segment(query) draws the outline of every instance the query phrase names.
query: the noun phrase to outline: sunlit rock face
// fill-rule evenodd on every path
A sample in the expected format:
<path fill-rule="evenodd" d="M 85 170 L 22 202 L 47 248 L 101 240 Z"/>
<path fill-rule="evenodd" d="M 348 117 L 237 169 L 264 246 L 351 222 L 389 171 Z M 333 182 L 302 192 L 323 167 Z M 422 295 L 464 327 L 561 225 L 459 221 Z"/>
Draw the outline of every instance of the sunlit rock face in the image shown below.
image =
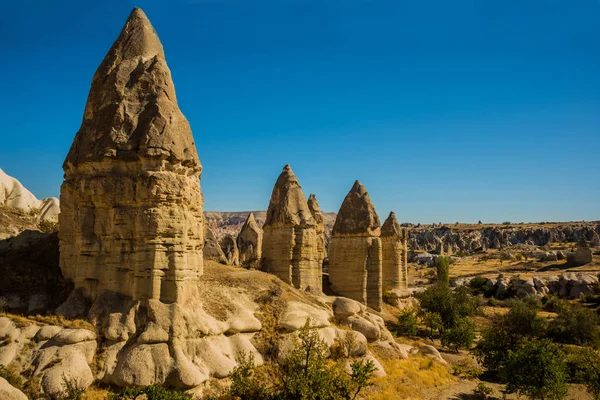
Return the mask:
<path fill-rule="evenodd" d="M 407 289 L 408 285 L 407 256 L 407 229 L 401 227 L 397 220 L 394 212 L 391 212 L 381 228 L 382 256 L 382 288 L 383 292 L 396 289 Z"/>
<path fill-rule="evenodd" d="M 120 34 L 94 75 L 81 126 L 64 163 L 64 182 L 61 187 L 60 242 L 60 265 L 65 276 L 73 280 L 77 288 L 82 288 L 86 296 L 93 299 L 106 290 L 129 296 L 133 299 L 156 299 L 166 302 L 181 302 L 195 295 L 197 282 L 203 270 L 202 250 L 203 246 L 202 211 L 203 199 L 199 182 L 202 169 L 188 122 L 178 107 L 170 71 L 166 64 L 163 48 L 151 24 L 140 9 L 134 9 Z"/>
<path fill-rule="evenodd" d="M 332 290 L 341 295 L 358 301 L 376 310 L 381 310 L 382 304 L 382 243 L 380 237 L 380 221 L 366 189 L 360 182 L 356 181 L 344 200 L 338 214 L 333 228 L 329 250 L 329 279 Z"/>
<path fill-rule="evenodd" d="M 317 246 L 318 258 L 317 263 L 322 269 L 323 261 L 326 255 L 325 236 L 325 228 L 324 219 L 318 202 L 314 194 L 310 194 L 307 202 L 312 215 L 316 222 Z"/>
<path fill-rule="evenodd" d="M 260 262 L 262 254 L 263 230 L 258 225 L 252 212 L 248 216 L 239 233 L 236 239 L 239 255 L 239 259 L 240 265 L 251 265 Z"/>
<path fill-rule="evenodd" d="M 285 282 L 303 290 L 311 290 L 320 292 L 322 288 L 322 274 L 321 267 L 318 262 L 319 256 L 317 233 L 317 223 L 312 215 L 300 185 L 290 166 L 286 165 L 276 182 L 272 194 L 263 230 L 262 265 L 265 271 L 273 273 Z"/>

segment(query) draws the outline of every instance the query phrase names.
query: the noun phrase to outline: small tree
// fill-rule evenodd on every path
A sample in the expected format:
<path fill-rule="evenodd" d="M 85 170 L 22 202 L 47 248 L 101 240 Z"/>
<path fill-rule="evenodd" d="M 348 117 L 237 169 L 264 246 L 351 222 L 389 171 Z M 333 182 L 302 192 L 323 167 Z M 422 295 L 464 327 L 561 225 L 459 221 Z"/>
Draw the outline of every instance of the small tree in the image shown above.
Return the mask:
<path fill-rule="evenodd" d="M 522 345 L 515 349 L 508 351 L 506 362 L 501 372 L 501 376 L 507 383 L 506 389 L 508 393 L 515 393 L 527 396 L 533 399 L 563 399 L 568 391 L 565 353 L 549 339 L 525 340 Z"/>
<path fill-rule="evenodd" d="M 417 313 L 415 309 L 411 308 L 407 308 L 402 311 L 394 328 L 394 333 L 398 336 L 416 336 L 418 332 Z"/>
<path fill-rule="evenodd" d="M 587 347 L 580 350 L 576 356 L 576 364 L 578 367 L 575 376 L 578 381 L 585 385 L 588 391 L 596 400 L 600 400 L 600 352 L 591 348 Z"/>
<path fill-rule="evenodd" d="M 450 264 L 450 258 L 443 256 L 437 257 L 436 265 L 437 283 L 442 285 L 449 286 L 450 280 L 449 274 Z"/>
<path fill-rule="evenodd" d="M 498 316 L 492 321 L 492 325 L 482 331 L 482 339 L 478 344 L 476 353 L 483 366 L 491 370 L 499 370 L 504 364 L 508 351 L 517 348 L 524 339 L 537 338 L 545 336 L 546 332 L 546 321 L 537 315 L 537 308 L 520 300 L 513 300 L 509 311 L 504 315 Z"/>
<path fill-rule="evenodd" d="M 600 333 L 598 325 L 598 316 L 594 311 L 580 306 L 572 306 L 566 302 L 567 306 L 559 309 L 559 315 L 549 324 L 549 336 L 558 342 L 581 345 L 598 345 L 600 342 Z"/>
<path fill-rule="evenodd" d="M 475 325 L 471 318 L 464 317 L 457 321 L 456 325 L 444 331 L 441 338 L 442 345 L 452 349 L 456 352 L 461 348 L 470 348 L 475 338 Z"/>

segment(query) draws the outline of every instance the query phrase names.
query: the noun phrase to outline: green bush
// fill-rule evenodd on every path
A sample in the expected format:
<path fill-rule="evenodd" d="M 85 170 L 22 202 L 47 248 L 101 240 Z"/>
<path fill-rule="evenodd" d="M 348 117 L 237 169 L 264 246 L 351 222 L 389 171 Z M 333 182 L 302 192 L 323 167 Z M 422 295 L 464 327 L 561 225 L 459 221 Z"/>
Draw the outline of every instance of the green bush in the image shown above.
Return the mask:
<path fill-rule="evenodd" d="M 480 276 L 479 276 L 472 278 L 469 283 L 469 287 L 471 288 L 473 292 L 478 293 L 484 294 L 486 292 L 487 288 L 487 283 L 488 279 Z"/>
<path fill-rule="evenodd" d="M 403 310 L 398 318 L 397 322 L 393 328 L 394 332 L 397 336 L 415 336 L 418 334 L 418 330 L 417 311 L 412 308 L 408 308 Z"/>
<path fill-rule="evenodd" d="M 230 393 L 231 397 L 237 397 L 247 400 L 315 400 L 319 399 L 340 400 L 349 400 L 356 399 L 363 388 L 372 385 L 371 381 L 375 368 L 372 361 L 353 360 L 350 365 L 350 373 L 346 372 L 346 359 L 335 361 L 328 358 L 328 346 L 319 336 L 318 331 L 309 329 L 308 323 L 300 332 L 294 345 L 282 362 L 274 366 L 272 371 L 266 374 L 256 373 L 252 358 L 241 361 L 239 366 L 233 372 Z"/>
<path fill-rule="evenodd" d="M 572 306 L 567 303 L 567 306 L 561 309 L 558 316 L 549 324 L 548 335 L 557 342 L 580 345 L 587 345 L 598 346 L 600 343 L 600 333 L 598 325 L 598 315 L 593 311 L 581 306 Z"/>
<path fill-rule="evenodd" d="M 513 300 L 509 302 L 511 308 L 505 315 L 497 316 L 492 320 L 492 325 L 482 331 L 482 338 L 477 347 L 476 353 L 483 366 L 491 370 L 499 370 L 504 363 L 508 351 L 517 348 L 524 339 L 544 337 L 546 333 L 546 320 L 537 315 L 537 308 L 520 300 Z"/>
<path fill-rule="evenodd" d="M 467 349 L 471 347 L 475 337 L 475 325 L 471 318 L 463 317 L 456 322 L 456 325 L 449 328 L 444 331 L 441 337 L 442 345 L 452 349 L 456 352 L 461 348 Z"/>
<path fill-rule="evenodd" d="M 505 363 L 501 371 L 501 376 L 507 384 L 506 389 L 508 393 L 516 393 L 534 399 L 563 399 L 566 395 L 568 386 L 567 385 L 566 358 L 562 350 L 549 339 L 526 340 L 516 348 L 508 351 Z"/>
<path fill-rule="evenodd" d="M 483 399 L 487 399 L 487 397 L 493 393 L 493 389 L 488 386 L 484 383 L 480 381 L 474 391 L 475 394 L 479 396 Z"/>
<path fill-rule="evenodd" d="M 566 311 L 570 310 L 571 307 L 569 302 L 558 297 L 554 295 L 547 295 L 542 298 L 543 310 L 545 311 L 558 313 L 559 314 Z"/>
<path fill-rule="evenodd" d="M 144 395 L 146 400 L 187 400 L 192 399 L 190 395 L 180 392 L 169 390 L 159 385 L 154 385 L 139 387 L 131 387 L 126 389 L 121 393 L 117 394 L 111 393 L 108 397 L 109 400 L 128 400 L 137 398 Z"/>
<path fill-rule="evenodd" d="M 600 352 L 589 347 L 585 347 L 580 349 L 575 356 L 574 364 L 576 365 L 575 377 L 576 381 L 586 386 L 587 390 L 596 400 L 600 400 Z"/>
<path fill-rule="evenodd" d="M 437 283 L 442 285 L 449 286 L 450 280 L 449 275 L 450 263 L 450 259 L 445 256 L 441 256 L 437 258 L 435 266 L 436 266 L 436 275 Z"/>

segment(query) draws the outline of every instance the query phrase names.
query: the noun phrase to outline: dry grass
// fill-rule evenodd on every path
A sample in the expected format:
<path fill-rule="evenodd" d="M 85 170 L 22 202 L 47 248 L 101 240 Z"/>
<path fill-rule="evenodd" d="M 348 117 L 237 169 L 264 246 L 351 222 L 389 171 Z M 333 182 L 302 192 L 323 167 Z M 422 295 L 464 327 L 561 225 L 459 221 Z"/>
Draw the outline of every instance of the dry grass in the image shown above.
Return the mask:
<path fill-rule="evenodd" d="M 0 314 L 1 315 L 9 318 L 13 321 L 20 327 L 28 326 L 37 323 L 52 325 L 62 326 L 66 328 L 85 329 L 95 332 L 94 328 L 88 321 L 81 319 L 68 319 L 62 316 L 54 315 L 44 315 L 26 316 L 4 312 Z"/>
<path fill-rule="evenodd" d="M 104 400 L 108 398 L 109 392 L 108 390 L 101 388 L 100 388 L 93 385 L 89 387 L 88 388 L 85 393 L 85 399 L 88 400 Z"/>
<path fill-rule="evenodd" d="M 384 361 L 383 365 L 386 372 L 387 376 L 380 378 L 374 380 L 375 385 L 365 390 L 366 399 L 375 400 L 404 399 L 420 399 L 424 389 L 450 384 L 456 381 L 448 369 L 448 368 L 430 359 L 419 357 L 412 357 L 404 360 L 392 360 Z"/>

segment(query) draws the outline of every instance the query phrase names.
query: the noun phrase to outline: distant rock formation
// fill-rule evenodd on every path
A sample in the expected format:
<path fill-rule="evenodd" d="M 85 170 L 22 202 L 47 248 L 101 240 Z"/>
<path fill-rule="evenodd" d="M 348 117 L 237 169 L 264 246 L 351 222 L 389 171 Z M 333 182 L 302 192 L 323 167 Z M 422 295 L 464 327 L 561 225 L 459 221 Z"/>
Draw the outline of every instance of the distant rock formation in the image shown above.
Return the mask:
<path fill-rule="evenodd" d="M 218 240 L 214 234 L 207 225 L 204 225 L 204 238 L 203 259 L 215 261 L 224 264 L 228 264 L 228 260 L 221 247 Z"/>
<path fill-rule="evenodd" d="M 251 265 L 260 262 L 262 255 L 263 232 L 256 222 L 252 211 L 248 216 L 239 233 L 236 240 L 239 253 L 239 261 L 241 266 Z"/>
<path fill-rule="evenodd" d="M 35 212 L 39 221 L 47 221 L 54 222 L 58 221 L 58 215 L 60 212 L 59 202 L 57 198 L 51 197 L 39 200 L 16 179 L 8 175 L 0 168 L 0 206 L 5 206 L 14 208 L 28 212 Z"/>
<path fill-rule="evenodd" d="M 326 256 L 325 229 L 324 219 L 322 214 L 317 200 L 315 194 L 310 194 L 307 203 L 313 217 L 317 223 L 316 227 L 317 241 L 318 261 L 318 265 L 322 267 L 324 260 Z"/>
<path fill-rule="evenodd" d="M 239 265 L 239 252 L 237 246 L 236 241 L 231 235 L 227 235 L 220 241 L 220 246 L 227 259 L 227 264 L 235 266 Z"/>
<path fill-rule="evenodd" d="M 164 302 L 184 302 L 195 295 L 195 285 L 202 272 L 202 249 L 203 245 L 202 216 L 203 199 L 199 183 L 202 168 L 198 158 L 189 124 L 179 109 L 170 72 L 167 66 L 162 46 L 151 24 L 140 9 L 134 9 L 119 36 L 94 75 L 81 126 L 63 165 L 65 180 L 61 188 L 60 241 L 60 266 L 65 277 L 69 278 L 92 299 L 105 290 L 140 299 L 159 299 Z"/>
<path fill-rule="evenodd" d="M 382 304 L 382 250 L 380 220 L 365 188 L 360 182 L 356 181 L 342 203 L 333 228 L 329 251 L 329 279 L 332 290 L 339 294 L 358 301 L 376 310 L 381 310 Z"/>
<path fill-rule="evenodd" d="M 276 182 L 272 194 L 265 223 L 263 229 L 264 233 L 262 253 L 262 265 L 265 270 L 277 276 L 285 282 L 303 290 L 309 289 L 320 292 L 322 288 L 322 271 L 317 259 L 319 260 L 316 228 L 317 223 L 313 217 L 299 183 L 290 166 L 286 165 Z"/>
<path fill-rule="evenodd" d="M 397 220 L 394 212 L 391 212 L 381 228 L 382 256 L 382 291 L 398 289 L 407 289 L 408 285 L 407 257 L 408 253 L 407 248 L 407 229 L 401 227 Z"/>

